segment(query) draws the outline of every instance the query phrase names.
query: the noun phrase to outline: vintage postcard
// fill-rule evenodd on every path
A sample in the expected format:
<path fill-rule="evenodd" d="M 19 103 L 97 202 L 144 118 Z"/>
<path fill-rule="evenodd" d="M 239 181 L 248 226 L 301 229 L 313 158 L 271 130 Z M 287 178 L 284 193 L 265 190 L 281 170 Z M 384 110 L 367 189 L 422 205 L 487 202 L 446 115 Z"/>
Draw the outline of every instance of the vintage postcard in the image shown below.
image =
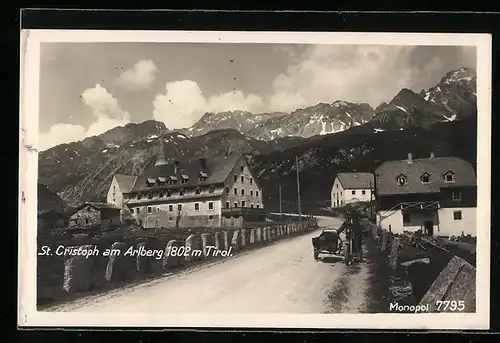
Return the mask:
<path fill-rule="evenodd" d="M 489 329 L 490 287 L 491 36 L 481 34 L 122 31 L 25 30 L 21 36 L 19 235 L 19 326 L 94 326 L 339 329 Z"/>

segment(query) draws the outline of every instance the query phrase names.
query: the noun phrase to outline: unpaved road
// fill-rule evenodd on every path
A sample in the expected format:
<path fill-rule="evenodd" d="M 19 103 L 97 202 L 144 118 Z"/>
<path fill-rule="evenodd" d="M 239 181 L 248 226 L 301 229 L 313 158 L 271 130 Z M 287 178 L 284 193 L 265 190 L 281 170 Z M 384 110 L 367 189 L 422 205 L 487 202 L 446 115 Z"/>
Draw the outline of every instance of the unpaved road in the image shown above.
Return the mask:
<path fill-rule="evenodd" d="M 112 312 L 148 312 L 261 313 L 315 313 L 362 312 L 366 306 L 367 270 L 366 264 L 348 267 L 341 261 L 314 261 L 311 239 L 322 230 L 317 230 L 308 234 L 282 240 L 217 263 L 210 264 L 188 272 L 170 276 L 141 285 L 117 290 L 103 295 L 85 298 L 50 309 L 57 311 Z M 318 217 L 320 228 L 341 226 L 341 220 L 334 218 Z"/>

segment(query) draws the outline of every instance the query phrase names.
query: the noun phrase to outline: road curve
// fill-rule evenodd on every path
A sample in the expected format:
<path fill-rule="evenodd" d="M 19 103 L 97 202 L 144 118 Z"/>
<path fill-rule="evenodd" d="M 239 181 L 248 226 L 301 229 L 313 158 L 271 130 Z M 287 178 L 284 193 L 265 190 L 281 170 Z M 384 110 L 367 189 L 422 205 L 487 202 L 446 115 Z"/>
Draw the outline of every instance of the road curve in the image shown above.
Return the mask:
<path fill-rule="evenodd" d="M 345 277 L 345 265 L 341 263 L 325 263 L 314 260 L 311 239 L 318 234 L 320 230 L 316 230 L 310 233 L 286 239 L 228 259 L 220 263 L 209 264 L 193 271 L 171 276 L 129 289 L 125 288 L 96 297 L 84 299 L 58 307 L 55 311 L 96 312 L 169 312 L 240 313 L 328 313 L 341 311 L 340 307 L 334 311 L 332 301 L 332 290 L 341 278 Z M 336 218 L 318 217 L 319 227 L 339 227 L 343 221 Z"/>

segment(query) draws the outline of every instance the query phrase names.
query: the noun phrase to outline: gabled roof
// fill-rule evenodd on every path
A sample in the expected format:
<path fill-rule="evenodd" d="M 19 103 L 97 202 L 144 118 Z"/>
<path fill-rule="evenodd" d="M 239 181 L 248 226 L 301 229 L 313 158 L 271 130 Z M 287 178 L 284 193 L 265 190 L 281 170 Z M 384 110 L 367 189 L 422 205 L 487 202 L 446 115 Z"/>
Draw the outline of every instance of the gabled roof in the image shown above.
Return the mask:
<path fill-rule="evenodd" d="M 460 158 L 454 157 L 433 157 L 435 158 L 413 159 L 410 164 L 407 160 L 398 160 L 385 162 L 378 167 L 375 172 L 377 176 L 376 183 L 376 190 L 377 194 L 382 195 L 418 193 L 438 193 L 442 187 L 476 186 L 476 177 L 474 169 L 472 165 Z M 455 180 L 451 183 L 445 182 L 443 175 L 449 171 L 453 172 Z M 407 182 L 403 185 L 398 185 L 396 178 L 403 173 L 407 178 Z M 425 173 L 430 174 L 429 183 L 421 183 L 421 176 Z"/>
<path fill-rule="evenodd" d="M 370 187 L 374 187 L 374 175 L 371 173 L 360 173 L 355 172 L 351 173 L 338 173 L 337 176 L 344 189 L 369 189 Z"/>
<path fill-rule="evenodd" d="M 123 193 L 124 192 L 128 192 L 132 189 L 137 178 L 137 176 L 132 176 L 120 174 L 115 174 L 114 176 L 117 181 L 119 186 Z"/>
<path fill-rule="evenodd" d="M 98 210 L 105 209 L 110 209 L 121 210 L 121 208 L 115 205 L 109 203 L 93 202 L 87 202 L 83 204 L 74 209 L 73 213 L 74 212 L 78 211 L 81 209 L 85 207 L 90 206 Z"/>
<path fill-rule="evenodd" d="M 174 173 L 175 167 L 175 161 L 166 164 L 153 166 L 152 168 L 145 170 L 143 174 L 137 177 L 134 186 L 130 191 L 131 192 L 146 190 L 158 187 L 156 184 L 148 188 L 147 179 L 156 179 L 161 176 L 169 180 L 173 176 L 177 181 L 171 186 L 168 182 L 160 187 L 164 189 L 185 188 L 191 188 L 199 186 L 204 186 L 224 183 L 240 159 L 245 158 L 241 153 L 233 153 L 227 155 L 223 154 L 203 159 L 203 161 L 198 158 L 187 159 L 178 161 L 176 168 L 178 172 Z M 207 174 L 201 182 L 199 177 L 202 171 Z M 183 175 L 188 177 L 187 182 L 182 183 Z"/>

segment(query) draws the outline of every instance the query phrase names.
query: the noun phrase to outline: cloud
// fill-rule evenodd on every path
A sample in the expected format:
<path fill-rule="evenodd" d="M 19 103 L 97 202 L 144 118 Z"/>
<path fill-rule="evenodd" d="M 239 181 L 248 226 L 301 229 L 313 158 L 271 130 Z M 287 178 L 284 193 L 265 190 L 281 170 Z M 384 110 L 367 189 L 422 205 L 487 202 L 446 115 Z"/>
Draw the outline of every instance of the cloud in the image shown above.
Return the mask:
<path fill-rule="evenodd" d="M 290 56 L 292 61 L 286 72 L 279 75 L 273 81 L 273 94 L 266 99 L 268 107 L 273 110 L 286 111 L 292 111 L 300 107 L 310 106 L 322 102 L 331 102 L 338 100 L 368 103 L 374 107 L 384 101 L 388 102 L 403 88 L 409 88 L 418 91 L 436 84 L 448 71 L 464 66 L 475 66 L 475 49 L 462 47 L 379 46 L 355 45 L 310 45 L 298 58 L 296 52 Z"/>
<path fill-rule="evenodd" d="M 57 145 L 82 140 L 85 136 L 85 129 L 83 126 L 70 124 L 59 123 L 54 125 L 50 127 L 49 131 L 45 133 L 41 133 L 39 136 L 39 149 L 42 151 L 50 148 Z"/>
<path fill-rule="evenodd" d="M 101 134 L 117 126 L 122 126 L 130 123 L 130 116 L 128 112 L 122 110 L 116 98 L 104 88 L 97 83 L 96 86 L 85 90 L 80 96 L 84 105 L 91 110 L 93 120 L 86 130 L 83 126 L 64 123 L 55 124 L 50 128 L 48 132 L 39 135 L 39 144 L 40 150 L 45 150 L 57 145 L 70 142 L 78 141 L 88 137 Z"/>
<path fill-rule="evenodd" d="M 152 60 L 140 60 L 131 68 L 126 70 L 119 76 L 118 81 L 119 86 L 125 89 L 131 90 L 135 90 L 144 89 L 150 86 L 154 81 L 158 72 L 158 69 Z"/>
<path fill-rule="evenodd" d="M 153 104 L 154 109 L 153 113 L 154 119 L 164 122 L 169 129 L 175 129 L 188 127 L 194 124 L 206 112 L 218 112 L 239 110 L 255 112 L 262 108 L 264 104 L 263 100 L 258 96 L 250 94 L 246 96 L 240 91 L 236 90 L 215 96 L 205 97 L 196 82 L 188 80 L 166 83 L 166 92 L 155 97 Z"/>

